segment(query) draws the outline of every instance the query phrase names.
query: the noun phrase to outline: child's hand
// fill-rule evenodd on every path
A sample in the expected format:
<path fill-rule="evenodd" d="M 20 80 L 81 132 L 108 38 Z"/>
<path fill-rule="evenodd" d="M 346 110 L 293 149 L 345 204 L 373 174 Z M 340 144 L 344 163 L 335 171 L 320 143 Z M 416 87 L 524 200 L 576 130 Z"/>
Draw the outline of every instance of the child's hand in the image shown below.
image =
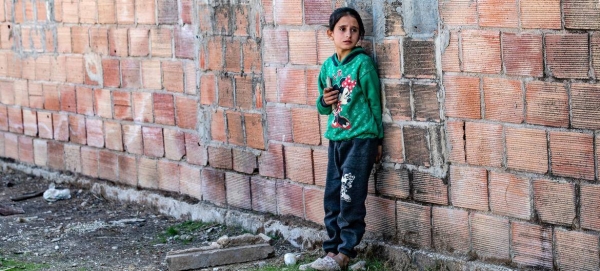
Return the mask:
<path fill-rule="evenodd" d="M 338 91 L 333 89 L 332 87 L 329 87 L 324 89 L 323 99 L 324 101 L 327 105 L 331 105 L 337 103 L 338 101 Z"/>

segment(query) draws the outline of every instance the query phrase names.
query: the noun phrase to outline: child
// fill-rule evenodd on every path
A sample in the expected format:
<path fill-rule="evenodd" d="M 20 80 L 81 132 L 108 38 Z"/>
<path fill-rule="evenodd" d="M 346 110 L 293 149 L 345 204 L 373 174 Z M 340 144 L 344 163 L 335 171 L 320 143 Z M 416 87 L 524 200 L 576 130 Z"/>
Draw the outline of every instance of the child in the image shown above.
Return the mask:
<path fill-rule="evenodd" d="M 381 146 L 383 135 L 379 77 L 373 61 L 357 43 L 363 37 L 365 32 L 363 23 L 358 12 L 351 8 L 345 7 L 337 9 L 331 14 L 327 34 L 334 44 L 336 51 L 334 55 L 326 60 L 321 69 L 318 84 L 320 95 L 316 101 L 319 114 L 329 115 L 325 135 L 329 140 L 327 176 L 324 198 L 325 216 L 324 222 L 330 239 L 324 242 L 323 249 L 328 255 L 312 263 L 311 267 L 318 270 L 346 270 L 350 258 L 356 257 L 355 246 L 359 244 L 365 231 L 365 219 L 366 211 L 365 204 L 368 188 L 368 180 L 374 163 L 381 159 Z"/>

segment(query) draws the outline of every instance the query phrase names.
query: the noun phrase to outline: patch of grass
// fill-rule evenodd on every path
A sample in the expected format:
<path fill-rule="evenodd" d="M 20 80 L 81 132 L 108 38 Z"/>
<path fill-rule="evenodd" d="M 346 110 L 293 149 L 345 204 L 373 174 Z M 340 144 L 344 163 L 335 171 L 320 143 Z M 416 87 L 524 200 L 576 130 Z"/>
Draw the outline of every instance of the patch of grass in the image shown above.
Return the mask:
<path fill-rule="evenodd" d="M 186 221 L 179 224 L 171 226 L 161 233 L 159 235 L 156 239 L 156 243 L 167 243 L 169 238 L 181 235 L 190 235 L 190 239 L 179 240 L 185 244 L 187 244 L 193 240 L 193 236 L 189 234 L 206 229 L 211 227 L 215 225 L 214 223 L 207 223 L 199 221 Z"/>
<path fill-rule="evenodd" d="M 0 270 L 8 270 L 13 271 L 19 270 L 19 271 L 23 270 L 32 271 L 40 270 L 46 268 L 50 267 L 49 266 L 48 264 L 39 264 L 35 263 L 23 262 L 18 260 L 5 258 L 0 255 Z"/>

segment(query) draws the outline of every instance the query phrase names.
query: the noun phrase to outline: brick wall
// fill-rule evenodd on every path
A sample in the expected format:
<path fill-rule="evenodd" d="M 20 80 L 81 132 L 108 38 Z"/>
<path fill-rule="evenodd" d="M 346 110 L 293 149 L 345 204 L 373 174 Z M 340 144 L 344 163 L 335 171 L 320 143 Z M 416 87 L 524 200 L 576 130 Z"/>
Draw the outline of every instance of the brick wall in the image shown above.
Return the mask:
<path fill-rule="evenodd" d="M 335 51 L 325 32 L 330 12 L 347 4 L 360 11 L 368 31 L 361 44 L 375 58 L 381 76 L 385 133 L 383 162 L 371 179 L 367 201 L 367 229 L 372 236 L 386 237 L 392 243 L 419 247 L 457 255 L 476 255 L 482 259 L 497 259 L 515 266 L 598 271 L 599 214 L 596 207 L 600 190 L 595 183 L 600 173 L 596 131 L 600 126 L 600 88 L 595 83 L 600 70 L 600 11 L 595 0 L 472 1 L 454 0 L 407 0 L 399 1 L 263 0 L 227 1 L 176 0 L 0 0 L 0 156 L 32 166 L 70 171 L 131 186 L 180 193 L 220 206 L 297 217 L 322 224 L 322 204 L 328 141 L 322 135 L 328 123 L 315 109 L 319 66 Z"/>

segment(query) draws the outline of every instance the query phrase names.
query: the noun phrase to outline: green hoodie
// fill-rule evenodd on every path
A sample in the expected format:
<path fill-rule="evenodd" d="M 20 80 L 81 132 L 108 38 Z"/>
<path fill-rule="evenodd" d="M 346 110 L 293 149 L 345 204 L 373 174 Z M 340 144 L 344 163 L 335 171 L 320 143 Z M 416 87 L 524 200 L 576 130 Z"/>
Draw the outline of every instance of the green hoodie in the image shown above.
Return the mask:
<path fill-rule="evenodd" d="M 321 69 L 318 80 L 319 96 L 316 102 L 319 113 L 323 115 L 329 115 L 325 137 L 334 141 L 347 140 L 355 138 L 383 138 L 382 116 L 380 83 L 376 68 L 372 60 L 361 47 L 356 47 L 340 62 L 335 54 L 326 60 Z M 334 89 L 339 91 L 338 102 L 332 106 L 327 106 L 323 100 L 323 89 L 327 87 L 328 76 L 331 80 L 331 85 Z"/>

